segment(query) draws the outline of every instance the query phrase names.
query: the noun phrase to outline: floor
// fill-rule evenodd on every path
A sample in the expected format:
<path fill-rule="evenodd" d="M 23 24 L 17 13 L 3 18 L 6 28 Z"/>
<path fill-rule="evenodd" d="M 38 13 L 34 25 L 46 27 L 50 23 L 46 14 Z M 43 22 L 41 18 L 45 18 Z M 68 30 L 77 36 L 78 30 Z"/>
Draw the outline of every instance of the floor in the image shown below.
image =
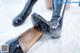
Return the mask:
<path fill-rule="evenodd" d="M 60 39 L 54 39 L 50 38 L 50 35 L 46 35 L 44 34 L 42 38 L 36 43 L 32 46 L 28 52 L 29 53 L 80 53 L 80 9 L 79 11 L 80 7 L 76 5 L 77 6 L 70 7 L 70 8 L 66 10 L 63 21 L 63 24 L 62 31 Z M 14 27 L 12 24 L 13 19 L 20 13 L 24 6 L 27 1 L 28 0 L 7 0 L 9 1 L 5 0 L 0 0 L 0 44 L 3 44 L 7 41 L 14 38 L 19 36 L 19 35 L 33 26 L 31 19 L 31 15 L 27 18 L 24 24 L 18 27 Z M 38 13 L 39 14 L 45 18 L 46 20 L 50 20 L 52 15 L 52 11 L 47 9 L 45 3 L 44 4 L 45 0 L 41 0 L 37 2 L 33 8 L 33 10 L 31 14 L 34 12 Z"/>

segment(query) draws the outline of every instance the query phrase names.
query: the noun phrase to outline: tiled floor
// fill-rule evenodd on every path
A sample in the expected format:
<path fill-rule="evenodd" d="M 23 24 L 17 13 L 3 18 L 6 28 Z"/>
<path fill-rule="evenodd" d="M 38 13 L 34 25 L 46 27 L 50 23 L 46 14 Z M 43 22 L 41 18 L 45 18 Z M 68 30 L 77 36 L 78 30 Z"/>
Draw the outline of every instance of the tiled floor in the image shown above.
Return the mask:
<path fill-rule="evenodd" d="M 29 53 L 80 53 L 80 9 L 79 11 L 80 7 L 78 6 L 74 6 L 76 7 L 72 7 L 68 9 L 65 13 L 63 21 L 62 35 L 61 35 L 60 39 L 55 39 L 55 40 L 50 38 L 50 35 L 45 35 L 41 38 L 42 39 L 38 41 L 28 52 Z M 31 16 L 28 17 L 28 19 L 26 19 L 25 23 L 22 25 L 18 27 L 14 27 L 12 24 L 12 20 L 18 15 L 16 14 L 19 14 L 23 8 L 26 2 L 25 1 L 27 0 L 7 0 L 9 1 L 5 0 L 0 0 L 0 44 L 3 44 L 7 41 L 13 38 L 17 37 L 26 30 L 32 27 L 33 26 L 31 20 Z M 41 0 L 39 1 L 38 1 L 34 7 L 32 12 L 31 14 L 34 12 L 36 12 L 41 15 L 47 20 L 50 20 L 51 18 L 51 14 L 53 13 L 49 10 L 47 10 L 44 2 L 46 0 Z"/>

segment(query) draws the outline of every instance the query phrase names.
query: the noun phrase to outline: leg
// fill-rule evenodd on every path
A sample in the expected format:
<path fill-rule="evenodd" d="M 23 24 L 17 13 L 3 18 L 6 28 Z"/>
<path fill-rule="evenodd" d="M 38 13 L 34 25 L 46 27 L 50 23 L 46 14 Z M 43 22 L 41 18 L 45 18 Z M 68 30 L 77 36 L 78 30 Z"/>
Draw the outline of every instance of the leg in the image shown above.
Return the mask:
<path fill-rule="evenodd" d="M 52 32 L 52 38 L 59 38 L 61 34 L 61 27 L 62 27 L 62 17 L 63 17 L 63 15 L 61 15 L 61 11 L 62 11 L 62 14 L 64 14 L 64 11 L 62 11 L 63 2 L 62 4 L 63 0 L 52 0 L 52 9 L 53 9 L 53 14 L 52 14 L 52 18 L 50 22 L 52 30 L 51 31 Z M 60 15 L 61 15 L 61 16 Z"/>
<path fill-rule="evenodd" d="M 37 1 L 38 0 L 28 0 L 24 8 L 20 14 L 13 20 L 13 24 L 14 26 L 18 26 L 24 23 L 25 19 L 28 17 L 32 10 L 32 8 Z"/>
<path fill-rule="evenodd" d="M 60 15 L 60 14 L 62 6 L 63 2 L 62 4 L 63 0 L 52 0 L 52 4 L 53 14 L 52 13 L 53 17 L 51 18 L 55 18 L 55 16 L 61 16 Z M 56 17 L 58 18 L 60 17 Z"/>
<path fill-rule="evenodd" d="M 58 19 L 60 18 L 60 14 L 62 6 L 62 4 L 61 3 L 57 3 L 57 1 L 55 0 L 56 2 L 55 6 L 54 4 L 55 8 L 54 6 L 53 9 L 54 7 L 53 12 L 54 10 L 52 18 L 50 22 L 46 21 L 44 18 L 39 15 L 34 13 L 33 15 L 32 13 L 32 17 L 33 23 L 34 25 L 39 27 L 43 32 L 49 32 L 52 36 L 54 39 L 61 37 L 60 36 L 61 28 L 57 27 L 54 26 L 57 25 L 58 27 L 58 23 L 60 27 L 61 26 Z M 60 2 L 62 0 L 57 0 Z M 54 2 L 55 3 L 53 0 L 52 4 Z M 61 18 L 60 23 L 62 20 Z M 60 6 L 60 4 L 61 4 L 61 5 Z M 64 14 L 64 13 L 63 12 L 63 14 Z M 61 15 L 61 17 L 62 17 L 62 16 Z M 56 28 L 57 28 L 57 29 L 56 30 Z"/>
<path fill-rule="evenodd" d="M 51 21 L 52 27 L 52 28 L 56 29 L 59 24 L 58 22 L 59 22 L 60 15 L 63 3 L 62 4 L 63 0 L 52 0 L 52 7 L 53 11 L 52 14 L 53 12 Z"/>

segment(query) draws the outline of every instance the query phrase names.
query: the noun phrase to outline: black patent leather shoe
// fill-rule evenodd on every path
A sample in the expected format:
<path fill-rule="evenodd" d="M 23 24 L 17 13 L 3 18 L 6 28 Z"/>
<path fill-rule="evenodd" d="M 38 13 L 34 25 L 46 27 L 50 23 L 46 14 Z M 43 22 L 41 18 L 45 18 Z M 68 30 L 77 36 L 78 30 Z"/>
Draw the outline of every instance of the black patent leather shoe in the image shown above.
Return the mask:
<path fill-rule="evenodd" d="M 24 53 L 21 48 L 17 39 L 12 39 L 8 41 L 4 44 L 10 45 L 9 46 L 9 52 L 7 53 Z"/>
<path fill-rule="evenodd" d="M 53 39 L 58 39 L 60 37 L 61 29 L 62 28 L 58 28 L 56 29 L 52 28 L 51 22 L 44 19 L 44 18 L 39 15 L 35 13 L 33 13 L 32 16 L 32 21 L 33 25 L 39 27 L 39 29 L 45 33 L 46 33 L 50 34 Z"/>
<path fill-rule="evenodd" d="M 24 8 L 20 14 L 15 18 L 14 17 L 13 24 L 14 26 L 18 26 L 24 23 L 25 20 L 29 15 L 32 11 L 32 8 L 37 1 L 38 0 L 28 0 Z"/>
<path fill-rule="evenodd" d="M 40 30 L 44 32 L 50 32 L 51 29 L 48 21 L 46 20 L 41 16 L 35 13 L 32 14 L 32 19 L 33 25 L 39 27 Z"/>

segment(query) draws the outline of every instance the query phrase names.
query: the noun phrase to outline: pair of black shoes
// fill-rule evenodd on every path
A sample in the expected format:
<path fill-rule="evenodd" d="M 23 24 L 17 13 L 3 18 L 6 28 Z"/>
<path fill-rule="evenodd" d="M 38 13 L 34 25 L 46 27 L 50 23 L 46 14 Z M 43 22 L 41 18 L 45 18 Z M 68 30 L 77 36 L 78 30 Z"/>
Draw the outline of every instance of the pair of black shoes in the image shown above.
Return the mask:
<path fill-rule="evenodd" d="M 52 38 L 59 38 L 60 36 L 60 34 L 61 30 L 60 25 L 57 19 L 52 19 L 51 21 L 47 21 L 42 17 L 39 15 L 35 13 L 33 13 L 32 16 L 32 20 L 34 25 L 38 27 L 39 27 L 40 30 L 46 33 L 48 33 L 52 34 Z M 7 53 L 24 53 L 20 46 L 17 38 L 13 39 L 5 43 L 9 45 L 9 52 Z M 55 25 L 57 25 L 57 29 L 56 26 Z M 54 26 L 55 26 L 55 27 L 54 28 Z"/>
<path fill-rule="evenodd" d="M 32 18 L 34 26 L 38 26 L 40 29 L 41 30 L 44 32 L 48 33 L 49 31 L 50 34 L 55 34 L 56 32 L 56 31 L 60 29 L 61 25 L 58 18 L 60 17 L 58 16 L 56 16 L 51 19 L 51 21 L 47 21 L 42 17 L 39 15 L 35 13 L 33 13 L 32 16 Z M 28 0 L 22 12 L 13 20 L 13 24 L 14 26 L 18 26 L 24 23 L 24 22 L 31 12 L 34 4 L 38 1 L 36 0 Z M 60 36 L 56 37 L 52 36 L 55 38 L 58 38 Z M 54 33 L 54 32 L 55 32 L 55 33 Z"/>
<path fill-rule="evenodd" d="M 57 39 L 60 37 L 61 30 L 62 24 L 62 18 L 60 19 L 56 19 L 60 17 L 58 16 L 56 16 L 51 19 L 51 21 L 48 21 L 46 20 L 41 16 L 35 13 L 32 14 L 32 19 L 34 26 L 40 27 L 38 28 L 45 33 L 51 34 L 52 36 L 52 38 Z M 33 5 L 38 1 L 36 0 L 28 0 L 27 5 L 26 3 L 25 7 L 21 13 L 13 20 L 13 24 L 14 26 L 18 26 L 24 23 L 25 19 L 28 17 L 32 10 Z M 21 48 L 17 39 L 13 39 L 15 40 L 11 40 L 6 43 L 7 44 L 9 44 L 9 53 L 24 53 Z"/>

